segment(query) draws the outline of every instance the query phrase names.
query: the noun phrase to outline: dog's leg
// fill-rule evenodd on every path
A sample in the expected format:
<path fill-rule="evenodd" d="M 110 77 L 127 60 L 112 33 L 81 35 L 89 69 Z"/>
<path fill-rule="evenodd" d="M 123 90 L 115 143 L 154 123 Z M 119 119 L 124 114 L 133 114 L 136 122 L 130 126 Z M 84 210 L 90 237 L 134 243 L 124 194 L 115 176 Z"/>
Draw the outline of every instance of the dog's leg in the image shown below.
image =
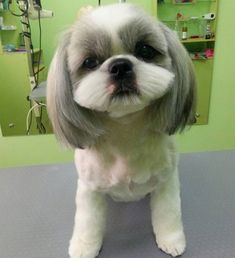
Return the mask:
<path fill-rule="evenodd" d="M 100 193 L 94 192 L 88 189 L 82 182 L 78 181 L 78 186 L 76 198 L 76 204 L 77 208 L 75 218 L 75 223 L 74 230 L 72 238 L 70 242 L 69 252 L 70 258 L 94 258 L 98 255 L 102 245 L 104 230 L 105 226 L 106 204 L 104 195 Z"/>
<path fill-rule="evenodd" d="M 182 254 L 185 250 L 186 246 L 185 236 L 184 234 L 181 216 L 180 186 L 178 176 L 178 171 L 176 170 L 171 176 L 167 182 L 162 185 L 151 194 L 151 208 L 152 222 L 153 228 L 157 243 L 159 248 L 165 252 L 175 257 Z"/>

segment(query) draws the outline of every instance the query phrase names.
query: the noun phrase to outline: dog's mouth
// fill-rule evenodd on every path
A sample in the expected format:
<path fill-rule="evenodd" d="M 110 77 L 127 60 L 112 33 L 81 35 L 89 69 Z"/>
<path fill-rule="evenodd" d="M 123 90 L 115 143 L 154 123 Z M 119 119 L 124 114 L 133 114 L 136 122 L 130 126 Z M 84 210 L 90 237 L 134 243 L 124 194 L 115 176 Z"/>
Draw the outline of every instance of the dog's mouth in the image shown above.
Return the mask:
<path fill-rule="evenodd" d="M 113 87 L 113 91 L 111 95 L 111 99 L 121 98 L 126 97 L 138 96 L 140 95 L 140 91 L 139 90 L 136 82 L 134 78 L 126 78 L 119 81 L 112 83 Z"/>

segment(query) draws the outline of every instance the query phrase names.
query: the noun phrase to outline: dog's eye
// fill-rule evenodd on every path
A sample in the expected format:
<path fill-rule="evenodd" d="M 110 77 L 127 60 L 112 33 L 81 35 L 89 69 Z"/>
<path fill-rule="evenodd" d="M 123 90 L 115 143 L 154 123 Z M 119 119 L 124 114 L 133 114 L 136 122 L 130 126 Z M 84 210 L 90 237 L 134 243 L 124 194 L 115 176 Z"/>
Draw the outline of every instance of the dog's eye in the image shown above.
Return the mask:
<path fill-rule="evenodd" d="M 88 59 L 87 57 L 83 63 L 83 67 L 90 70 L 94 69 L 98 66 L 100 62 L 99 61 L 96 57 L 88 57 Z"/>
<path fill-rule="evenodd" d="M 146 61 L 150 61 L 154 59 L 159 53 L 158 51 L 151 46 L 143 43 L 142 42 L 138 42 L 136 45 L 135 52 L 135 56 L 142 59 Z"/>

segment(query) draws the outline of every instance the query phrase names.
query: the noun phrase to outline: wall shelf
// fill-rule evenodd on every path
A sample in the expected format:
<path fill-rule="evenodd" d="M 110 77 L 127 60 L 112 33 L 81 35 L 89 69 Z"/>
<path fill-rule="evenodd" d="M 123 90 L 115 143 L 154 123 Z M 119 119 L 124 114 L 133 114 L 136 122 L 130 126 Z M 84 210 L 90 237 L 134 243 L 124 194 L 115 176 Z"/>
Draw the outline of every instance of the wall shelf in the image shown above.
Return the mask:
<path fill-rule="evenodd" d="M 180 39 L 181 43 L 185 44 L 190 43 L 200 43 L 211 42 L 215 42 L 215 38 L 208 39 L 202 38 L 189 38 L 185 40 L 181 40 Z"/>
<path fill-rule="evenodd" d="M 179 5 L 180 6 L 184 5 L 189 6 L 187 5 L 192 5 L 194 6 L 195 4 L 202 3 L 212 3 L 218 1 L 216 0 L 196 0 L 196 2 L 190 3 L 178 3 L 176 4 L 172 2 L 174 1 L 170 0 L 166 0 L 162 3 L 159 3 L 159 5 L 163 5 L 165 4 L 170 5 L 174 4 L 172 5 L 177 6 Z"/>
<path fill-rule="evenodd" d="M 16 26 L 12 25 L 5 25 L 1 27 L 0 26 L 0 30 L 3 31 L 14 31 L 18 28 Z"/>

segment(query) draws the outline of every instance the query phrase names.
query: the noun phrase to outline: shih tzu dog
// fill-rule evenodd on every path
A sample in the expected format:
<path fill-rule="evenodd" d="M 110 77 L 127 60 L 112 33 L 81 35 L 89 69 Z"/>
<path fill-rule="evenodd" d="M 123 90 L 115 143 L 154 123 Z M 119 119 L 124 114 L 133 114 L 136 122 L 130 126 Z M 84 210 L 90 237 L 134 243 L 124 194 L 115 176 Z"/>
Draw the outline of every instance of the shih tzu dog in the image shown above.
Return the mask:
<path fill-rule="evenodd" d="M 177 156 L 173 134 L 178 131 L 182 131 L 185 126 L 194 122 L 195 106 L 195 79 L 191 61 L 186 51 L 172 31 L 137 7 L 129 4 L 115 4 L 91 10 L 83 14 L 64 35 L 55 54 L 49 71 L 47 99 L 48 110 L 56 136 L 65 145 L 75 149 L 75 162 L 79 175 L 76 202 L 77 207 L 74 230 L 69 249 L 70 258 L 93 258 L 97 256 L 102 245 L 105 227 L 106 207 L 105 194 L 110 195 L 114 200 L 127 202 L 139 200 L 150 193 L 151 198 L 150 203 L 153 229 L 158 247 L 165 252 L 173 256 L 181 255 L 185 251 L 186 243 L 181 217 L 181 211 L 180 190 L 177 167 Z"/>

